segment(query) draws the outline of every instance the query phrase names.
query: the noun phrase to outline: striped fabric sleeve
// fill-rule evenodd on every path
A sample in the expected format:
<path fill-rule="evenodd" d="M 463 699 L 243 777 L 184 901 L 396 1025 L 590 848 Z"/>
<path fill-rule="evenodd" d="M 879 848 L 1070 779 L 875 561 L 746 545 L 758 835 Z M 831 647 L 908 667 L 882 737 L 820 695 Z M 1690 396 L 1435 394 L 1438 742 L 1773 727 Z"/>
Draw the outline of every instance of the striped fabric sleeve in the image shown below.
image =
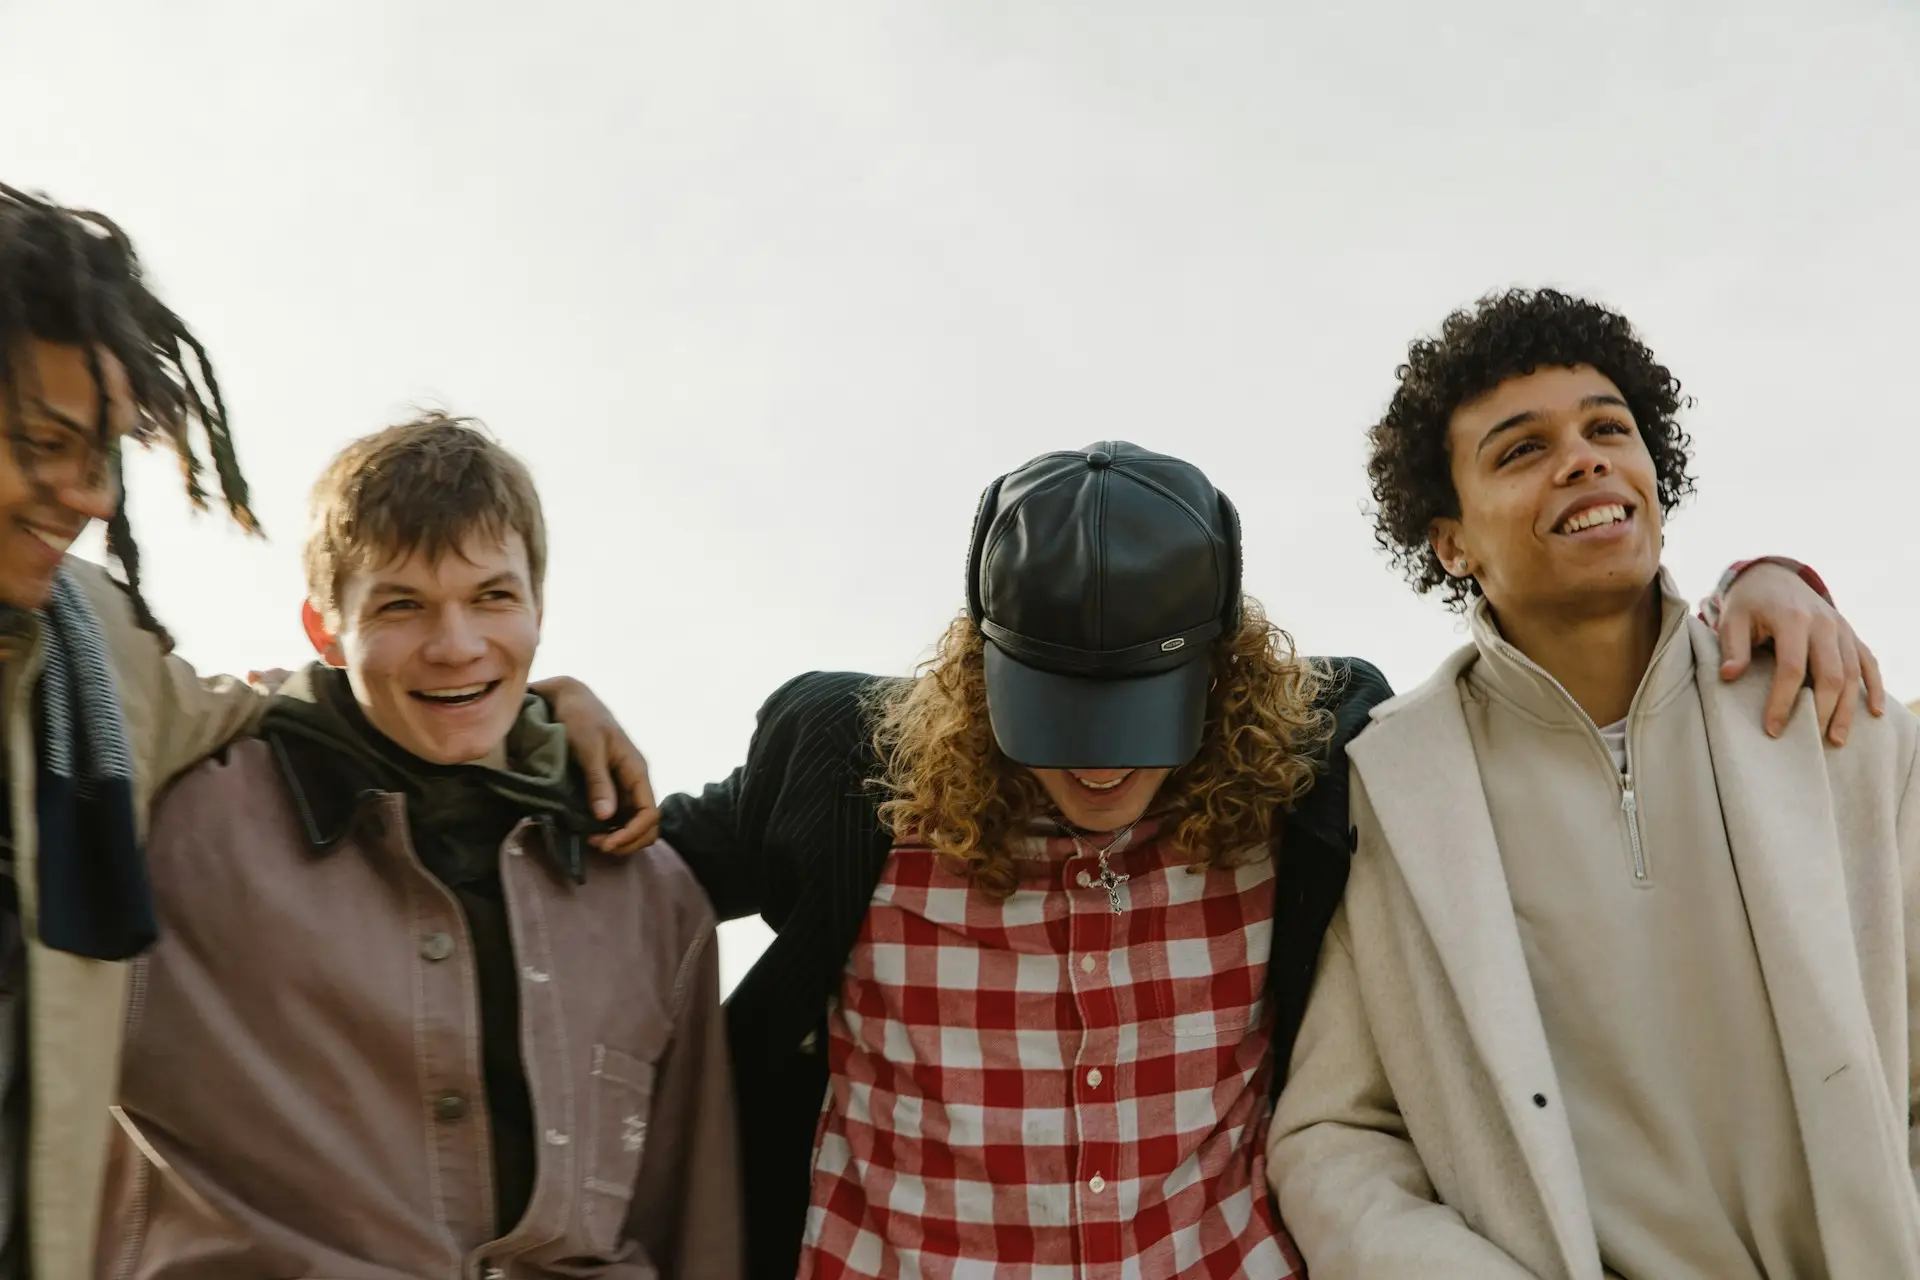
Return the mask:
<path fill-rule="evenodd" d="M 1712 594 L 1702 601 L 1699 615 L 1704 622 L 1718 630 L 1726 595 L 1740 575 L 1753 566 L 1765 563 L 1775 564 L 1792 570 L 1810 587 L 1830 604 L 1834 603 L 1830 590 L 1817 572 L 1808 565 L 1785 556 L 1764 556 L 1733 563 L 1720 578 Z"/>

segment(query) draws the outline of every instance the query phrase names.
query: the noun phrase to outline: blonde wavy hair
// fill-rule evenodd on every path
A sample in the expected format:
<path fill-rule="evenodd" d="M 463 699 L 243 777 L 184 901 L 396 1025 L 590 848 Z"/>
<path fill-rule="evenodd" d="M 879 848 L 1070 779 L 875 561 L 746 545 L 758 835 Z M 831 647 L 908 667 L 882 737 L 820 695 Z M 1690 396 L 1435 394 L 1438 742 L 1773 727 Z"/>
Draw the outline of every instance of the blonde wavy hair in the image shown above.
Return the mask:
<path fill-rule="evenodd" d="M 953 622 L 917 678 L 878 687 L 872 720 L 881 771 L 872 783 L 886 793 L 879 815 L 896 839 L 930 847 L 952 868 L 995 897 L 1010 895 L 1018 879 L 1009 840 L 1025 824 L 1050 812 L 1050 801 L 1035 775 L 1000 752 L 989 721 L 984 674 L 984 635 L 964 612 Z M 1205 734 L 1198 756 L 1165 779 L 1152 808 L 1193 867 L 1204 868 L 1248 847 L 1268 845 L 1276 816 L 1311 788 L 1321 748 L 1333 733 L 1332 715 L 1317 705 L 1332 676 L 1296 653 L 1290 635 L 1270 622 L 1258 602 L 1245 597 L 1238 631 L 1214 642 Z"/>

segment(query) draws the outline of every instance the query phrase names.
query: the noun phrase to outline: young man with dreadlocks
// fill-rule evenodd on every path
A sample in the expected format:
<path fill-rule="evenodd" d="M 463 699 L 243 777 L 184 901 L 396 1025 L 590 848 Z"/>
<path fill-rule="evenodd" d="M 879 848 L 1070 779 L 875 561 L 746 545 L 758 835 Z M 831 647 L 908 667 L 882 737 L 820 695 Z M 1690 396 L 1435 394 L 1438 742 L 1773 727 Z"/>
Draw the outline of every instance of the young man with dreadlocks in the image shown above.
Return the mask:
<path fill-rule="evenodd" d="M 748 1198 L 749 1268 L 756 1280 L 841 1277 L 1291 1276 L 1299 1264 L 1265 1187 L 1265 1134 L 1326 926 L 1345 883 L 1348 849 L 1345 749 L 1388 687 L 1366 662 L 1306 660 L 1240 587 L 1240 526 L 1229 501 L 1192 465 L 1118 441 L 1040 457 L 992 484 L 978 512 L 967 583 L 969 603 L 918 680 L 815 673 L 790 682 L 766 702 L 745 765 L 725 781 L 662 803 L 663 834 L 692 866 L 724 918 L 760 913 L 779 935 L 728 1002 Z M 1756 606 L 1771 627 L 1801 608 L 1827 608 L 1791 573 L 1774 567 L 1740 578 L 1731 607 L 1740 626 Z"/>
<path fill-rule="evenodd" d="M 217 384 L 198 341 L 146 287 L 132 244 L 110 220 L 0 186 L 0 433 L 8 447 L 0 452 L 0 715 L 7 802 L 0 806 L 0 1280 L 64 1280 L 91 1274 L 111 1104 L 117 1079 L 129 960 L 154 938 L 154 911 L 140 845 L 150 799 L 169 779 L 253 726 L 264 702 L 246 684 L 223 677 L 202 680 L 176 656 L 140 593 L 140 561 L 120 497 L 120 443 L 164 441 L 179 454 L 194 505 L 207 503 L 193 429 L 203 433 L 228 511 L 244 529 L 255 529 Z M 606 795 L 609 756 L 638 811 L 634 821 L 604 842 L 631 851 L 651 836 L 643 766 L 596 702 L 574 682 L 564 683 L 557 709 Z M 107 522 L 109 550 L 127 576 L 124 585 L 66 552 L 94 520 Z"/>
<path fill-rule="evenodd" d="M 1920 726 L 1903 707 L 1820 730 L 1809 718 L 1763 731 L 1761 678 L 1727 681 L 1713 632 L 1690 617 L 1661 561 L 1664 520 L 1691 485 L 1678 382 L 1616 312 L 1554 291 L 1510 291 L 1448 317 L 1437 339 L 1414 342 L 1389 409 L 1370 434 L 1379 535 L 1420 592 L 1439 587 L 1471 617 L 1472 639 L 1422 687 L 1382 707 L 1349 753 L 1357 848 L 1271 1134 L 1270 1171 L 1281 1206 L 1318 1280 L 1853 1280 L 1920 1277 L 1919 1133 L 1912 1126 L 1920 1079 Z"/>

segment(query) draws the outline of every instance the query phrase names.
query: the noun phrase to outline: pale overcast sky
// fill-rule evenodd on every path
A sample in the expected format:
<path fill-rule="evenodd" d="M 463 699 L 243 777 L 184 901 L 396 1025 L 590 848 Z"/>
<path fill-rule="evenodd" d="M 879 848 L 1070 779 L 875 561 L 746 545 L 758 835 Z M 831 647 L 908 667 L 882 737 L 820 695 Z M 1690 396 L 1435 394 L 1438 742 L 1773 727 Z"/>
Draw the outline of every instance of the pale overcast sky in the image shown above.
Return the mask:
<path fill-rule="evenodd" d="M 167 465 L 139 468 L 132 497 L 156 606 L 204 669 L 300 663 L 298 544 L 306 489 L 334 449 L 424 401 L 483 418 L 534 466 L 548 504 L 554 550 L 542 671 L 582 675 L 623 715 L 667 789 L 697 786 L 740 761 L 758 702 L 791 673 L 821 667 L 907 672 L 962 600 L 966 529 L 982 485 L 1038 452 L 1117 436 L 1194 459 L 1236 499 L 1247 525 L 1247 583 L 1310 652 L 1367 655 L 1404 688 L 1461 640 L 1451 614 L 1406 590 L 1374 549 L 1364 513 L 1363 430 L 1387 401 L 1406 342 L 1476 295 L 1507 284 L 1560 284 L 1626 311 L 1693 394 L 1700 496 L 1671 525 L 1668 562 L 1695 595 L 1736 555 L 1785 551 L 1817 565 L 1905 698 L 1920 695 L 1913 511 L 1920 455 L 1910 375 L 1920 343 L 1920 9 L 1911 0 L 1348 3 L 593 3 L 0 0 L 0 180 L 105 209 L 132 231 L 162 291 L 213 350 L 271 542 L 251 543 L 213 519 L 192 520 Z M 731 930 L 725 955 L 730 977 L 758 948 L 753 928 Z"/>

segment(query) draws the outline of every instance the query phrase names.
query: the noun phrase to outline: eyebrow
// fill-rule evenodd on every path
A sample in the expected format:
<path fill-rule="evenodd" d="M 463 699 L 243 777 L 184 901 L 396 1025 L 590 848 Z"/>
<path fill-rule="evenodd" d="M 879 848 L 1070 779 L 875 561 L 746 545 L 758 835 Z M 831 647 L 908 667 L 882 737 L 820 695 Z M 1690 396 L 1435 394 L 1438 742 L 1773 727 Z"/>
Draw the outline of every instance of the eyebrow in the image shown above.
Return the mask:
<path fill-rule="evenodd" d="M 368 597 L 417 598 L 421 593 L 409 585 L 396 581 L 378 581 L 369 588 Z M 493 575 L 471 589 L 476 592 L 489 590 L 504 586 L 524 587 L 518 571 L 508 570 Z"/>
<path fill-rule="evenodd" d="M 39 397 L 34 397 L 28 404 L 29 408 L 78 434 L 85 436 L 94 434 L 96 428 L 92 425 L 81 423 Z"/>
<path fill-rule="evenodd" d="M 1542 415 L 1536 410 L 1526 410 L 1508 417 L 1495 425 L 1483 436 L 1476 449 L 1476 455 L 1483 451 L 1496 436 L 1536 420 Z M 1609 393 L 1601 393 L 1584 397 L 1578 407 L 1582 410 L 1604 407 L 1617 407 L 1631 412 L 1631 407 L 1619 396 Z"/>

